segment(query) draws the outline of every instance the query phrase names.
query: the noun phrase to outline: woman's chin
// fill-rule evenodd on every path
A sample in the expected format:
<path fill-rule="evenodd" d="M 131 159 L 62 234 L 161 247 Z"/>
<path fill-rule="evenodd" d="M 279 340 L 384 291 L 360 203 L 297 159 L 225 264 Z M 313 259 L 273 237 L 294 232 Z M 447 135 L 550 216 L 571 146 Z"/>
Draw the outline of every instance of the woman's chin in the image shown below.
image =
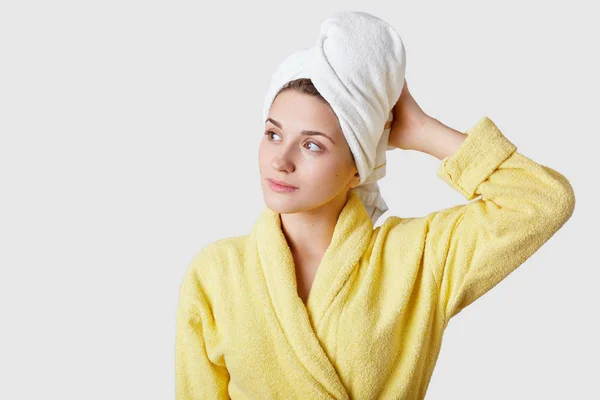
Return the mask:
<path fill-rule="evenodd" d="M 278 194 L 265 194 L 264 199 L 265 205 L 272 210 L 278 213 L 284 214 L 297 212 L 300 208 L 297 199 L 287 198 Z"/>

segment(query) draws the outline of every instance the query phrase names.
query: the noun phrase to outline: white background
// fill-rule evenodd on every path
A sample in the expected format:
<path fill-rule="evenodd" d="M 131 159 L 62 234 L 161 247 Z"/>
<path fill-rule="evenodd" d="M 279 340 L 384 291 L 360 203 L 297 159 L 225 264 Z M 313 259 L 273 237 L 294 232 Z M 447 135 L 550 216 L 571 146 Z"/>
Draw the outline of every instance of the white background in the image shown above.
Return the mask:
<path fill-rule="evenodd" d="M 573 217 L 520 268 L 449 323 L 426 399 L 599 399 L 599 327 L 598 192 L 600 31 L 592 2 L 493 1 L 372 1 L 171 2 L 123 1 L 3 1 L 0 5 L 0 210 L 0 399 L 174 399 L 175 314 L 179 285 L 189 262 L 200 249 L 216 239 L 248 233 L 264 205 L 258 176 L 258 145 L 263 134 L 262 107 L 271 74 L 288 53 L 315 43 L 321 21 L 335 11 L 367 11 L 391 23 L 401 35 L 407 51 L 407 78 L 412 94 L 426 113 L 463 132 L 485 115 L 490 117 L 521 153 L 564 174 L 572 183 L 577 197 Z M 425 153 L 397 150 L 388 154 L 387 176 L 379 182 L 390 210 L 378 220 L 377 226 L 390 214 L 410 218 L 467 201 L 435 175 L 440 161 Z"/>

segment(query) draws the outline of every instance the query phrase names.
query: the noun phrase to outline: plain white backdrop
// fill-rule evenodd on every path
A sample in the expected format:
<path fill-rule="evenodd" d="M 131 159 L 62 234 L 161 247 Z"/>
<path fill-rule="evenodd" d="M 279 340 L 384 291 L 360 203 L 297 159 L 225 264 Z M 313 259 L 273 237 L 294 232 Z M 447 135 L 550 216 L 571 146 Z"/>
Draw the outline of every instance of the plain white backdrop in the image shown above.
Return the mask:
<path fill-rule="evenodd" d="M 426 399 L 599 399 L 600 276 L 598 216 L 599 183 L 600 29 L 591 2 L 493 1 L 331 1 L 186 2 L 122 1 L 2 1 L 0 14 L 0 399 L 174 399 L 175 314 L 179 285 L 191 259 L 200 249 L 217 239 L 249 233 L 264 204 L 258 174 L 258 145 L 263 134 L 262 107 L 271 74 L 288 53 L 314 44 L 322 19 L 339 10 L 367 11 L 391 23 L 402 36 L 407 56 L 407 80 L 412 94 L 426 113 L 463 132 L 486 114 L 521 153 L 564 174 L 575 188 L 576 206 L 572 218 L 541 249 L 492 290 L 450 321 Z M 376 225 L 391 215 L 414 217 L 467 201 L 435 175 L 441 161 L 424 153 L 396 150 L 388 154 L 387 175 L 379 184 L 390 209 Z"/>

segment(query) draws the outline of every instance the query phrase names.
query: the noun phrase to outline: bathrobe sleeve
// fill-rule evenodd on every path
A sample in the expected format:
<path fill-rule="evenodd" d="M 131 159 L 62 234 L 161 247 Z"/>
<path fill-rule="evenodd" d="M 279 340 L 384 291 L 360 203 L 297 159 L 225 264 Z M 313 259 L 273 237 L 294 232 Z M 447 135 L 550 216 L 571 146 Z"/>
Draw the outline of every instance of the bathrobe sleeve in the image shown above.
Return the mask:
<path fill-rule="evenodd" d="M 222 358 L 215 363 L 210 359 L 207 344 L 219 339 L 215 336 L 215 322 L 201 281 L 202 269 L 206 261 L 207 247 L 195 257 L 187 271 L 180 286 L 176 320 L 175 373 L 176 400 L 221 399 L 229 399 L 228 391 L 229 375 Z"/>
<path fill-rule="evenodd" d="M 572 215 L 575 203 L 573 188 L 565 177 L 553 169 L 539 164 L 516 151 L 516 146 L 508 140 L 488 117 L 482 117 L 475 126 L 466 132 L 467 136 L 455 153 L 443 159 L 436 174 L 471 202 L 432 213 L 428 215 L 429 222 L 425 248 L 425 264 L 431 269 L 437 285 L 439 305 L 447 323 L 452 317 L 496 285 L 539 249 Z"/>

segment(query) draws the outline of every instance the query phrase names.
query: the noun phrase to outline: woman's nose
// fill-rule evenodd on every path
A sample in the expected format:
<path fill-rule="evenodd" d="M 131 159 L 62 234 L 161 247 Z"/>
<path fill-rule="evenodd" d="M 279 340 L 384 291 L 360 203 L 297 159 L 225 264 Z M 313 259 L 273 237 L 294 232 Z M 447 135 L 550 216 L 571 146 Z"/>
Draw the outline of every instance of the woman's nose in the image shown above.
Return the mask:
<path fill-rule="evenodd" d="M 274 169 L 281 170 L 286 170 L 290 172 L 294 170 L 294 164 L 293 159 L 294 157 L 292 149 L 285 148 L 285 146 L 281 146 L 280 149 L 274 157 L 272 161 L 272 165 Z"/>

